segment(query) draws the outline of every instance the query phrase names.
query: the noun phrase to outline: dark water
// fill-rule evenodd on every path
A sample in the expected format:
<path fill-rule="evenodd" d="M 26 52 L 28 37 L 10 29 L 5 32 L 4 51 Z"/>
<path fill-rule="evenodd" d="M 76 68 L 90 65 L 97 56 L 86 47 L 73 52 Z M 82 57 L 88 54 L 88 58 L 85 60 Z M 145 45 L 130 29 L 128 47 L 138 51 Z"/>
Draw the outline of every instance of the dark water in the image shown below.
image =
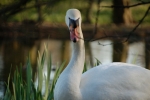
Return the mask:
<path fill-rule="evenodd" d="M 36 62 L 38 54 L 38 50 L 42 53 L 44 49 L 44 44 L 48 43 L 48 51 L 51 52 L 52 56 L 52 67 L 54 68 L 58 65 L 59 65 L 64 61 L 66 60 L 68 63 L 70 58 L 71 52 L 71 45 L 70 41 L 66 40 L 67 41 L 55 40 L 31 40 L 13 40 L 7 39 L 9 40 L 4 40 L 0 41 L 0 96 L 3 96 L 5 89 L 6 89 L 5 84 L 7 81 L 8 76 L 11 70 L 11 72 L 12 76 L 14 72 L 17 67 L 23 66 L 23 67 L 22 71 L 25 72 L 26 71 L 26 67 L 25 65 L 28 55 L 30 55 L 32 66 L 34 73 L 36 70 Z M 85 43 L 86 51 L 86 63 L 89 67 L 93 66 L 96 60 L 95 58 L 99 59 L 100 60 L 102 64 L 104 64 L 112 62 L 112 45 L 104 46 L 98 45 L 98 42 L 96 41 L 97 42 Z M 139 65 L 144 66 L 144 51 L 142 46 L 144 46 L 144 43 L 142 42 L 138 42 L 140 43 L 130 45 L 129 49 L 127 62 L 129 63 L 133 63 Z M 102 41 L 100 42 L 106 44 L 112 42 L 107 40 L 108 41 Z"/>
<path fill-rule="evenodd" d="M 0 96 L 3 95 L 3 91 L 4 92 L 6 88 L 5 85 L 7 82 L 8 77 L 11 72 L 11 79 L 12 77 L 14 72 L 17 67 L 24 66 L 28 55 L 30 50 L 33 46 L 35 43 L 35 41 L 31 41 L 17 40 L 9 40 L 11 39 L 7 40 L 0 41 L 0 89 L 1 93 L 0 91 Z M 34 62 L 33 65 L 34 67 Z M 24 67 L 23 70 L 25 69 Z M 23 72 L 25 73 L 24 70 Z"/>

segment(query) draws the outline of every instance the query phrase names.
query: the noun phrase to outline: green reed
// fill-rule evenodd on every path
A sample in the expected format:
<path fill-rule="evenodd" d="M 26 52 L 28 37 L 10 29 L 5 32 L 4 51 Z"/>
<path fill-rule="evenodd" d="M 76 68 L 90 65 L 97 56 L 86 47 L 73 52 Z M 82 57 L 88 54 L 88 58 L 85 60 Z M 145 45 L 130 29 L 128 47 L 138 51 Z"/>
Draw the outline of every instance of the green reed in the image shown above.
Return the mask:
<path fill-rule="evenodd" d="M 42 54 L 38 53 L 37 64 L 37 69 L 38 85 L 36 89 L 33 78 L 32 68 L 30 60 L 30 58 L 28 57 L 26 65 L 27 70 L 26 71 L 26 80 L 23 80 L 21 67 L 18 71 L 18 69 L 15 70 L 13 78 L 11 83 L 10 79 L 10 74 L 8 78 L 7 88 L 5 92 L 5 94 L 2 100 L 53 100 L 53 93 L 55 85 L 56 82 L 60 74 L 64 68 L 65 62 L 60 66 L 58 66 L 53 79 L 51 83 L 50 79 L 52 62 L 51 61 L 51 56 L 48 52 L 46 45 L 44 51 Z M 46 62 L 47 64 L 47 75 L 44 75 L 43 71 L 43 67 Z M 45 85 L 45 91 L 43 95 L 42 93 L 42 87 L 43 89 Z M 9 86 L 12 85 L 12 90 L 14 91 L 10 91 L 10 90 Z"/>
<path fill-rule="evenodd" d="M 54 88 L 56 83 L 59 76 L 63 70 L 64 68 L 65 62 L 64 62 L 59 66 L 57 66 L 55 73 L 54 77 L 51 82 L 50 80 L 51 70 L 52 65 L 51 54 L 48 53 L 47 46 L 45 46 L 45 48 L 41 56 L 40 52 L 38 52 L 37 63 L 37 70 L 38 86 L 36 87 L 33 79 L 32 66 L 31 67 L 30 57 L 28 57 L 26 65 L 26 80 L 23 79 L 22 72 L 22 65 L 20 69 L 16 69 L 16 72 L 15 70 L 14 75 L 12 81 L 10 81 L 10 74 L 8 78 L 7 88 L 5 92 L 5 94 L 2 100 L 54 100 Z M 46 76 L 43 72 L 43 69 L 45 62 L 47 66 L 47 74 Z M 85 62 L 83 73 L 87 71 L 87 66 Z M 97 58 L 96 60 L 96 64 L 94 65 L 99 65 L 100 63 L 100 62 Z M 45 85 L 45 89 L 44 94 L 42 94 L 42 90 L 44 87 Z M 12 90 L 14 91 L 11 91 L 9 87 L 11 85 L 12 85 Z"/>

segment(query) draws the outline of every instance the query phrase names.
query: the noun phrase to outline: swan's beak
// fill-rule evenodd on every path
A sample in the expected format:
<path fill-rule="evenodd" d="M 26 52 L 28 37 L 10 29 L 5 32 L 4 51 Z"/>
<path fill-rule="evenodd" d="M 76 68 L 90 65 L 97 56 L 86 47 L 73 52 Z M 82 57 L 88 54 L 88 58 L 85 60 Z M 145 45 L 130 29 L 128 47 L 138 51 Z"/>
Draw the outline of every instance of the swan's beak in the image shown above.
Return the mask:
<path fill-rule="evenodd" d="M 76 20 L 70 19 L 69 17 L 69 27 L 70 33 L 70 37 L 73 42 L 77 42 L 79 39 L 78 27 L 79 27 L 78 23 L 78 19 Z"/>

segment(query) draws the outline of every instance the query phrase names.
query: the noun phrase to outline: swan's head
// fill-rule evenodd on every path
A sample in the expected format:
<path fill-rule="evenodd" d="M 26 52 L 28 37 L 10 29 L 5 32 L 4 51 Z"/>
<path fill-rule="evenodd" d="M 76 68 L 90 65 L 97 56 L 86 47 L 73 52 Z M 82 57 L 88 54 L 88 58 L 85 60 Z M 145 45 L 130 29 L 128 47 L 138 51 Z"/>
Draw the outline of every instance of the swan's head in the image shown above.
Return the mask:
<path fill-rule="evenodd" d="M 77 42 L 78 41 L 80 36 L 78 35 L 80 35 L 79 31 L 81 26 L 81 15 L 79 10 L 75 9 L 69 9 L 66 13 L 66 15 L 65 20 L 70 32 L 70 37 L 73 42 Z"/>

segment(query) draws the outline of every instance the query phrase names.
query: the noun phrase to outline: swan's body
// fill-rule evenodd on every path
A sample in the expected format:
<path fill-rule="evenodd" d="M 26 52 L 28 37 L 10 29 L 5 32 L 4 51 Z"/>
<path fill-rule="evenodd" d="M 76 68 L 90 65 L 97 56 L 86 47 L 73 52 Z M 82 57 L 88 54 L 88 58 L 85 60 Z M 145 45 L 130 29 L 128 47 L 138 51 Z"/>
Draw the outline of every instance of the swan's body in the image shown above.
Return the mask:
<path fill-rule="evenodd" d="M 84 65 L 85 56 L 84 45 L 84 40 L 79 38 L 83 38 L 81 27 L 81 17 L 80 12 L 76 9 L 71 9 L 67 11 L 66 16 L 66 23 L 69 28 L 71 37 L 71 40 L 75 42 L 74 44 L 73 42 L 73 50 L 71 59 L 68 65 L 65 69 L 61 74 L 56 84 L 54 92 L 54 99 L 57 100 L 150 100 L 150 71 L 144 68 L 129 64 L 123 63 L 114 63 L 106 65 L 100 65 L 89 70 L 83 74 L 82 73 Z"/>

